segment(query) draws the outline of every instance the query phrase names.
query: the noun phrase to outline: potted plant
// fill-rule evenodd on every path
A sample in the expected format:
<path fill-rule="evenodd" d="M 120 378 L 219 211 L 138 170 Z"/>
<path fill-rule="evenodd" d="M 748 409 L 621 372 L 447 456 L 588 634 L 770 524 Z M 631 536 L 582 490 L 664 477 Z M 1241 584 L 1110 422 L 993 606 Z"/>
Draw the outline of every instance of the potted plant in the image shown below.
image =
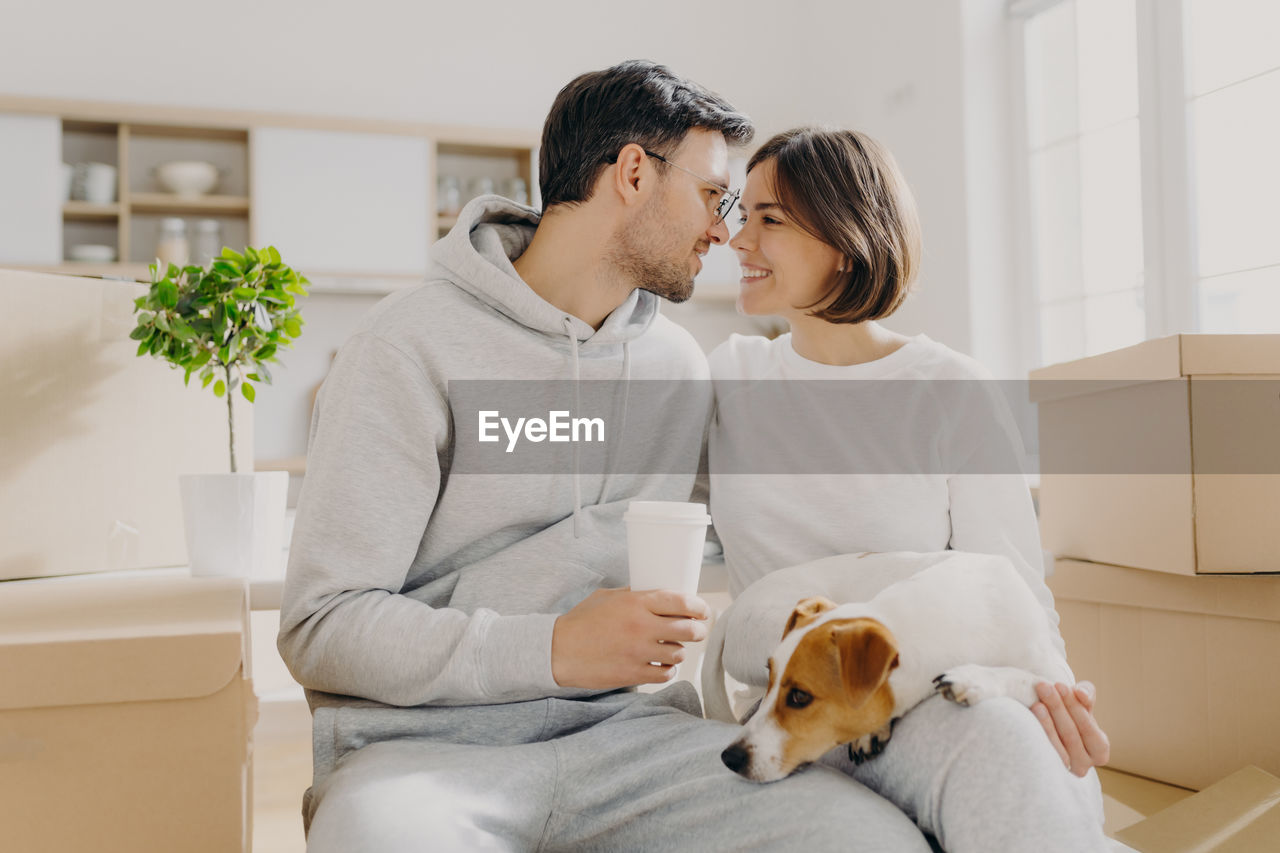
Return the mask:
<path fill-rule="evenodd" d="M 283 263 L 276 248 L 245 249 L 243 255 L 227 248 L 206 267 L 151 264 L 150 291 L 134 301 L 137 325 L 129 337 L 138 341 L 137 356 L 152 355 L 183 371 L 186 384 L 195 376 L 227 403 L 229 474 L 185 474 L 179 477 L 189 558 L 193 575 L 246 575 L 279 570 L 288 482 L 287 472 L 238 473 L 232 400 L 237 391 L 251 404 L 256 398 L 255 383 L 272 383 L 268 362 L 278 362 L 277 352 L 300 336 L 303 323 L 296 301 L 307 294 L 308 280 Z"/>

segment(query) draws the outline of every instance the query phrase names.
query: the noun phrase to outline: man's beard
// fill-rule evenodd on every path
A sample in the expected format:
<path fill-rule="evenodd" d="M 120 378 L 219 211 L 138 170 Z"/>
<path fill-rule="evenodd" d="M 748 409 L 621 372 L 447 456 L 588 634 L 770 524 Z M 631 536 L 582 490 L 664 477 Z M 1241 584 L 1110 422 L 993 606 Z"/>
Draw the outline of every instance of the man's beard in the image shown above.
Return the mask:
<path fill-rule="evenodd" d="M 647 290 L 674 303 L 680 303 L 689 299 L 693 293 L 694 281 L 689 269 L 687 257 L 681 261 L 670 258 L 670 247 L 682 242 L 680 236 L 669 226 L 664 216 L 666 206 L 663 199 L 653 198 L 639 214 L 634 222 L 620 229 L 613 241 L 610 260 L 622 280 L 637 288 Z"/>

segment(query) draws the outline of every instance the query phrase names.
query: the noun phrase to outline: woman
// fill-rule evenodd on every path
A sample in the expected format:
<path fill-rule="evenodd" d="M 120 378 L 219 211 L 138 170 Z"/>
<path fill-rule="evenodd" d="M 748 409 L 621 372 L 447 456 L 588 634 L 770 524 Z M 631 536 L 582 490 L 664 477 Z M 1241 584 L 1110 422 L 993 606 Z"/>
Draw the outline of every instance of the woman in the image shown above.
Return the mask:
<path fill-rule="evenodd" d="M 914 202 L 891 156 L 869 137 L 852 131 L 800 128 L 774 136 L 750 158 L 738 232 L 731 242 L 743 269 L 738 307 L 745 314 L 782 316 L 791 331 L 774 340 L 734 335 L 710 356 L 718 409 L 710 440 L 711 503 L 734 594 L 772 570 L 836 554 L 869 551 L 939 551 L 947 548 L 1005 555 L 1019 570 L 1057 628 L 1052 596 L 1045 585 L 1035 517 L 1025 481 L 1013 468 L 991 464 L 1012 458 L 1012 425 L 1005 407 L 993 401 L 990 383 L 950 382 L 991 378 L 977 363 L 922 335 L 907 338 L 878 324 L 902 305 L 919 266 L 920 242 Z M 1091 767 L 1106 762 L 1108 742 L 1092 717 L 1092 685 L 1040 685 L 1033 714 L 1010 700 L 994 700 L 967 710 L 934 697 L 901 720 L 884 755 L 857 767 L 835 751 L 824 759 L 893 801 L 951 851 L 1011 849 L 1087 850 L 1102 844 L 1100 794 Z M 843 386 L 832 381 L 881 380 Z"/>

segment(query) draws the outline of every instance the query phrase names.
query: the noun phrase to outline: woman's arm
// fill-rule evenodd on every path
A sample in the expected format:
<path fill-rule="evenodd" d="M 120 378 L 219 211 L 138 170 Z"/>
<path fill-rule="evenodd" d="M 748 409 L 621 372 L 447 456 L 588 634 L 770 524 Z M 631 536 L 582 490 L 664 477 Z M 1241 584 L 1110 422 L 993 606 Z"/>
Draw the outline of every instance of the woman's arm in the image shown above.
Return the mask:
<path fill-rule="evenodd" d="M 948 480 L 952 532 L 949 545 L 954 550 L 1001 555 L 1011 561 L 1040 603 L 1051 626 L 1055 645 L 1065 658 L 1065 646 L 1058 628 L 1059 621 L 1052 594 L 1045 582 L 1043 562 L 1037 523 L 1028 486 L 1022 474 L 966 474 L 953 474 Z"/>

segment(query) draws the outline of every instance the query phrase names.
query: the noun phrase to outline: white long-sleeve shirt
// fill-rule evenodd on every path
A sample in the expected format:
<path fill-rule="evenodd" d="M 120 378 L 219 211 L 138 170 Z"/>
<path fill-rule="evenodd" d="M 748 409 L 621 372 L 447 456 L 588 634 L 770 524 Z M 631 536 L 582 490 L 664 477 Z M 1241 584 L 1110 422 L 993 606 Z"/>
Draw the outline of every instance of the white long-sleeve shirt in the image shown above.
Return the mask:
<path fill-rule="evenodd" d="M 789 333 L 774 340 L 734 335 L 709 357 L 718 410 L 708 439 L 713 524 L 723 546 L 732 596 L 775 569 L 843 553 L 959 550 L 1008 556 L 1040 601 L 1057 635 L 1058 619 L 1044 573 L 1037 522 L 1025 477 L 1016 469 L 1021 447 L 1012 419 L 989 374 L 980 364 L 920 334 L 885 358 L 862 364 L 835 366 L 809 361 L 794 351 Z M 847 388 L 832 380 L 887 380 Z"/>

